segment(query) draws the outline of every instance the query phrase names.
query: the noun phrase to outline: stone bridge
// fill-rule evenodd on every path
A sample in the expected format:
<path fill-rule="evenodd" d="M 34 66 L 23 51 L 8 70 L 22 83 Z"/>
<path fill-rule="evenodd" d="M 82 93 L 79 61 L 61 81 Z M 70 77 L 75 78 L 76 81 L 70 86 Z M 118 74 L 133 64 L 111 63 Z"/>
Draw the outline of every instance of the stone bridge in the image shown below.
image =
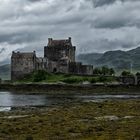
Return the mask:
<path fill-rule="evenodd" d="M 136 85 L 140 85 L 140 76 L 121 76 L 120 78 L 119 76 L 120 82 L 122 82 L 124 84 Z"/>

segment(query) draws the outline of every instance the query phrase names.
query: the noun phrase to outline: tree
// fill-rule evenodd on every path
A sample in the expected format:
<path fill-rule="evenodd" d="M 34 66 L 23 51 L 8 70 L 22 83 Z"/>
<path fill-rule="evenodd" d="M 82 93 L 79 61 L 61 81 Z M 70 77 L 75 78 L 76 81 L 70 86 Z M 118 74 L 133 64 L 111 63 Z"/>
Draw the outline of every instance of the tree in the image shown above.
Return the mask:
<path fill-rule="evenodd" d="M 140 72 L 138 72 L 137 71 L 136 76 L 140 76 Z"/>
<path fill-rule="evenodd" d="M 123 71 L 121 74 L 121 76 L 132 76 L 131 72 L 127 71 Z"/>
<path fill-rule="evenodd" d="M 100 68 L 96 68 L 93 70 L 93 74 L 98 75 L 102 74 L 101 69 Z"/>
<path fill-rule="evenodd" d="M 103 65 L 101 72 L 102 70 L 102 74 L 105 75 L 109 75 L 109 68 L 104 66 Z"/>
<path fill-rule="evenodd" d="M 112 68 L 110 68 L 110 75 L 115 75 L 115 70 Z"/>

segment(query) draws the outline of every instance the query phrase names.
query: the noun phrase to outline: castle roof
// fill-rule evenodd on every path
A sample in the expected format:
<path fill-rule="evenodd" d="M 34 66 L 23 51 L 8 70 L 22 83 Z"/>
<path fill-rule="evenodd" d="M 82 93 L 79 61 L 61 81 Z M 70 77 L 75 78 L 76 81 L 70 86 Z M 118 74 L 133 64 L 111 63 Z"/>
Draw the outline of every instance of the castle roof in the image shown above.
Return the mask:
<path fill-rule="evenodd" d="M 48 46 L 51 47 L 60 47 L 58 46 L 63 47 L 68 46 L 72 46 L 71 40 L 70 36 L 68 39 L 60 40 L 54 40 L 51 38 L 48 39 Z"/>
<path fill-rule="evenodd" d="M 27 58 L 34 58 L 32 57 L 36 56 L 35 52 L 23 52 L 25 53 L 17 52 L 13 52 L 12 54 L 12 58 L 17 58 L 19 57 L 22 58 L 20 57 L 24 58 L 22 57 Z"/>

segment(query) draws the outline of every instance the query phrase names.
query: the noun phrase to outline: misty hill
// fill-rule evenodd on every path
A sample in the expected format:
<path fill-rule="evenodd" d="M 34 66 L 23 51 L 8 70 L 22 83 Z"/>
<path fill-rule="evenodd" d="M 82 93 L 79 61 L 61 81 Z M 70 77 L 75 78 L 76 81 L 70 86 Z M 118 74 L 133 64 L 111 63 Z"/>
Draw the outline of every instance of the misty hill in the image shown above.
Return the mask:
<path fill-rule="evenodd" d="M 115 51 L 109 51 L 102 54 L 95 53 L 87 54 L 81 54 L 77 56 L 77 60 L 87 64 L 91 64 L 97 67 L 104 66 L 113 67 L 113 68 L 121 70 L 126 69 L 130 69 L 131 67 L 136 70 L 140 70 L 140 47 L 137 48 L 129 51 L 123 51 L 119 50 Z"/>
<path fill-rule="evenodd" d="M 94 67 L 106 66 L 114 68 L 118 70 L 130 69 L 132 65 L 133 70 L 140 70 L 140 47 L 138 47 L 138 48 L 127 51 L 123 51 L 119 50 L 115 51 L 109 51 L 102 54 L 100 53 L 99 53 L 81 54 L 76 57 L 77 61 L 80 61 L 84 63 L 85 64 L 90 64 L 94 65 Z M 10 79 L 10 64 L 8 64 L 0 66 L 0 78 L 5 79 Z"/>
<path fill-rule="evenodd" d="M 101 56 L 104 54 L 98 53 L 88 53 L 86 54 L 81 54 L 76 57 L 77 62 L 78 61 L 81 61 L 85 64 L 96 64 L 96 59 L 97 61 L 100 57 L 101 59 Z"/>
<path fill-rule="evenodd" d="M 10 78 L 10 66 L 11 68 L 10 64 L 8 64 L 0 66 L 0 78 L 4 79 L 5 80 L 9 80 Z"/>

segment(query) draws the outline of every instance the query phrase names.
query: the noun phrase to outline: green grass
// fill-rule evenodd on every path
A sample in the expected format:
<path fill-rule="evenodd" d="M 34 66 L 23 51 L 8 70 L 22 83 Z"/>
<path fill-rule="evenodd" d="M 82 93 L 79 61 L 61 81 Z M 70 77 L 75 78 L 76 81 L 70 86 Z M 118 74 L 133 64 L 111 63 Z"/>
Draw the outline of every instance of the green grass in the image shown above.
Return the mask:
<path fill-rule="evenodd" d="M 33 73 L 26 76 L 21 80 L 17 81 L 18 82 L 28 83 L 29 82 L 35 82 L 50 83 L 57 83 L 61 82 L 71 84 L 77 84 L 87 81 L 91 83 L 103 82 L 102 83 L 117 81 L 116 80 L 115 78 L 110 76 L 111 77 L 97 76 L 82 76 L 74 75 L 57 73 L 57 74 L 52 73 L 48 73 L 45 71 L 36 71 L 38 72 L 33 72 Z"/>

